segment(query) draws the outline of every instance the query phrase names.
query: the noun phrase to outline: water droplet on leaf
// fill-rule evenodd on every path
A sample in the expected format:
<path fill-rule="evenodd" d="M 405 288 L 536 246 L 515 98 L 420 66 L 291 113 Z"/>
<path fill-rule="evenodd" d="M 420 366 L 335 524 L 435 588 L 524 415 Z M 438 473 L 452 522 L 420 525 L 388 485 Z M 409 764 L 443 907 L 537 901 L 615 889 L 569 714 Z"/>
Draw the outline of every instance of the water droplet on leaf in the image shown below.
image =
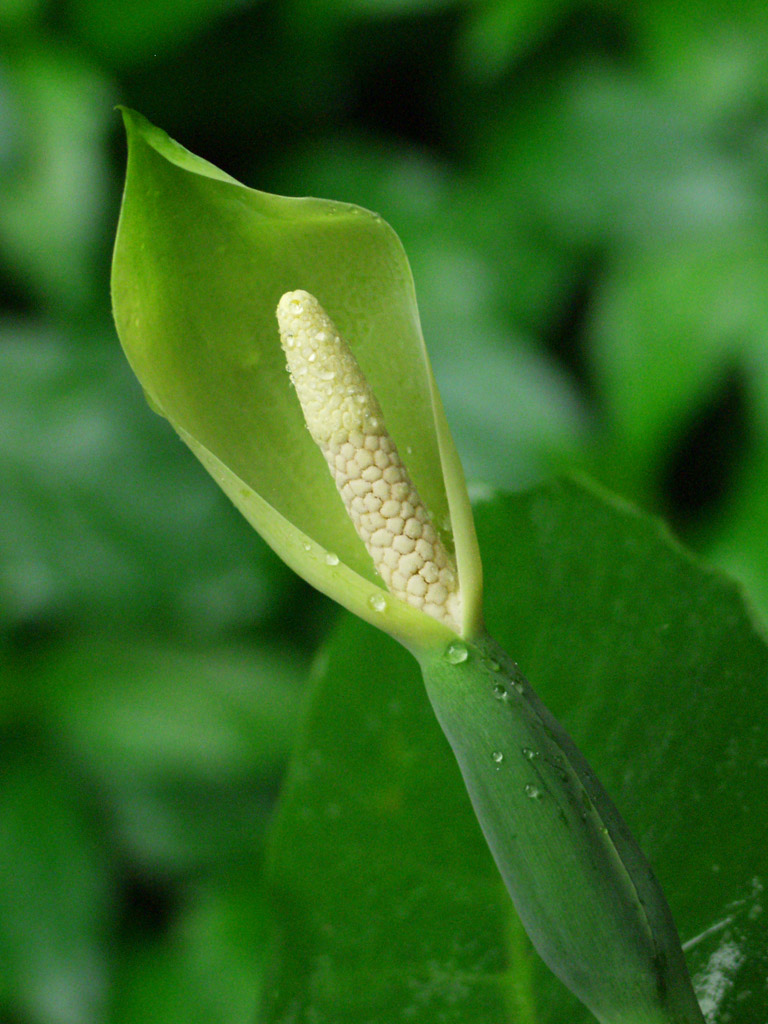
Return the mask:
<path fill-rule="evenodd" d="M 466 661 L 468 657 L 468 651 L 466 645 L 459 641 L 453 641 L 448 646 L 445 653 L 446 660 L 451 664 L 460 664 Z"/>
<path fill-rule="evenodd" d="M 530 799 L 536 800 L 538 801 L 542 799 L 542 791 L 536 786 L 530 783 L 527 783 L 524 788 L 525 795 Z"/>
<path fill-rule="evenodd" d="M 339 556 L 332 552 L 328 552 L 325 557 L 325 561 L 327 565 L 331 566 L 335 566 L 339 564 Z"/>
<path fill-rule="evenodd" d="M 500 764 L 503 760 L 504 754 L 500 751 L 493 751 L 491 756 L 493 760 L 496 764 Z"/>

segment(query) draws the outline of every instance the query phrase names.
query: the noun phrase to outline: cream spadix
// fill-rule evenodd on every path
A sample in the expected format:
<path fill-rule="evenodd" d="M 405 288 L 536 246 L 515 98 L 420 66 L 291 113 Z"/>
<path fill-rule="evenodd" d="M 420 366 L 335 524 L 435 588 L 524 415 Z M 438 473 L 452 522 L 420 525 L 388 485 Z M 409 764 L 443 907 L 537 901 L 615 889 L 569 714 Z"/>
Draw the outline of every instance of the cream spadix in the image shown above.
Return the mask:
<path fill-rule="evenodd" d="M 454 562 L 441 540 L 386 427 L 382 410 L 354 355 L 317 299 L 305 290 L 284 293 L 277 308 L 281 342 L 310 434 L 324 455 L 346 509 L 377 570 L 392 594 L 459 632 L 461 621 L 457 574 Z"/>

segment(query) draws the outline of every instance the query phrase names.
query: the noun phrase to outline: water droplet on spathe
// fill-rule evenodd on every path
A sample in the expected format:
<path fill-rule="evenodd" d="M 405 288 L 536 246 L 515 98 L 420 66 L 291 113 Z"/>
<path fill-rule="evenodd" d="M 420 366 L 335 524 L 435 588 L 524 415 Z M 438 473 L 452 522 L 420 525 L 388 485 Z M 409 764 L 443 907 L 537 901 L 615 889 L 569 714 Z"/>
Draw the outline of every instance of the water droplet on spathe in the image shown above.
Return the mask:
<path fill-rule="evenodd" d="M 513 684 L 514 688 L 518 693 L 523 694 L 525 691 L 523 684 L 519 682 L 515 681 Z"/>
<path fill-rule="evenodd" d="M 543 795 L 541 790 L 536 786 L 530 783 L 529 783 L 524 786 L 525 795 L 530 799 L 540 801 Z"/>
<path fill-rule="evenodd" d="M 500 669 L 500 663 L 494 659 L 490 658 L 487 662 L 488 668 L 493 672 L 498 672 Z"/>
<path fill-rule="evenodd" d="M 387 606 L 385 595 L 376 593 L 371 595 L 368 599 L 369 606 L 374 610 L 378 612 L 383 612 Z"/>
<path fill-rule="evenodd" d="M 335 566 L 339 564 L 339 556 L 332 552 L 328 552 L 325 557 L 325 561 L 327 565 L 331 566 Z"/>
<path fill-rule="evenodd" d="M 523 756 L 529 760 L 533 760 L 539 757 L 538 751 L 531 749 L 533 748 L 523 747 L 522 750 Z"/>
<path fill-rule="evenodd" d="M 311 544 L 308 542 L 304 542 L 303 545 L 303 549 L 308 552 L 311 550 Z"/>
<path fill-rule="evenodd" d="M 448 662 L 455 665 L 465 662 L 468 658 L 468 651 L 466 645 L 459 641 L 453 641 L 448 646 L 445 653 L 445 657 Z"/>
<path fill-rule="evenodd" d="M 495 698 L 499 700 L 507 700 L 509 696 L 505 686 L 499 683 L 493 687 L 493 693 Z"/>
<path fill-rule="evenodd" d="M 497 765 L 503 762 L 504 756 L 501 751 L 493 751 L 491 756 L 493 760 Z"/>

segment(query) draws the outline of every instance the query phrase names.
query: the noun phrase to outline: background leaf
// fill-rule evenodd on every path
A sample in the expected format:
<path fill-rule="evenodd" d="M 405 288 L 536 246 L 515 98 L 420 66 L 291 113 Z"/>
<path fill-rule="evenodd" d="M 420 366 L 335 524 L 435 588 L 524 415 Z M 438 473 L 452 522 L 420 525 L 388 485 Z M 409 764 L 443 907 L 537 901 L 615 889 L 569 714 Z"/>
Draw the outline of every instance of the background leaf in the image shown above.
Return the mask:
<path fill-rule="evenodd" d="M 477 522 L 486 563 L 487 622 L 591 761 L 647 853 L 670 902 L 707 1019 L 752 1024 L 768 1011 L 768 919 L 761 914 L 768 864 L 763 796 L 768 776 L 764 698 L 768 675 L 768 651 L 733 585 L 697 565 L 652 519 L 574 482 L 559 482 L 516 498 L 498 496 L 478 509 Z M 271 873 L 280 924 L 268 1021 L 499 1020 L 540 1024 L 591 1019 L 532 953 L 479 832 L 451 754 L 430 711 L 417 670 L 402 651 L 345 616 L 319 659 L 301 739 L 290 771 L 271 847 Z"/>
<path fill-rule="evenodd" d="M 191 995 L 209 987 L 214 1000 L 229 975 L 203 964 L 182 937 L 199 904 L 226 892 L 234 873 L 256 920 L 264 903 L 258 864 L 284 757 L 266 765 L 258 730 L 270 722 L 271 687 L 253 689 L 252 702 L 230 704 L 232 675 L 244 689 L 277 648 L 299 675 L 335 620 L 334 608 L 282 567 L 161 422 L 149 413 L 118 348 L 108 298 L 109 264 L 125 171 L 125 140 L 114 102 L 139 110 L 192 150 L 252 187 L 293 196 L 312 194 L 377 210 L 397 230 L 414 271 L 421 319 L 449 421 L 476 494 L 544 480 L 556 469 L 582 469 L 669 521 L 698 555 L 727 568 L 749 589 L 750 600 L 768 621 L 768 379 L 763 254 L 768 251 L 768 6 L 763 1 L 577 3 L 576 0 L 5 0 L 0 2 L 0 803 L 6 780 L 43 767 L 72 796 L 70 811 L 50 817 L 49 848 L 89 851 L 94 864 L 109 864 L 113 899 L 99 885 L 79 890 L 78 921 L 98 922 L 106 1003 L 78 997 L 93 1024 L 148 1013 L 162 990 L 166 1024 L 189 1024 Z M 21 958 L 3 960 L 0 1017 L 23 1024 L 59 1024 L 51 1000 L 31 998 Z M 723 967 L 740 960 L 713 934 L 697 968 L 708 969 L 709 990 L 727 988 Z M 228 738 L 241 775 L 225 756 L 206 766 L 195 737 L 179 745 L 186 728 Z M 27 861 L 33 828 L 4 827 L 4 872 Z M 210 928 L 206 963 L 239 962 L 225 927 Z M 38 960 L 37 984 L 57 992 L 55 960 Z M 263 934 L 256 930 L 249 983 L 258 986 Z M 233 706 L 241 707 L 247 729 L 221 728 Z M 542 682 L 550 638 L 540 639 L 535 681 Z M 761 927 L 745 900 L 734 927 Z M 762 992 L 759 957 L 744 988 Z M 539 619 L 526 623 L 522 644 L 539 635 Z M 127 769 L 116 783 L 115 763 L 123 753 Z M 123 745 L 116 741 L 136 697 Z M 68 894 L 53 888 L 48 911 Z"/>
<path fill-rule="evenodd" d="M 41 742 L 35 757 L 30 759 L 21 743 L 6 750 L 0 804 L 0 1014 L 10 1016 L 12 1006 L 20 1006 L 33 1019 L 40 1016 L 59 1024 L 85 1024 L 104 1014 L 107 992 L 107 958 L 103 932 L 115 898 L 110 867 L 106 858 L 91 804 L 77 793 L 78 767 L 71 760 L 64 771 Z"/>

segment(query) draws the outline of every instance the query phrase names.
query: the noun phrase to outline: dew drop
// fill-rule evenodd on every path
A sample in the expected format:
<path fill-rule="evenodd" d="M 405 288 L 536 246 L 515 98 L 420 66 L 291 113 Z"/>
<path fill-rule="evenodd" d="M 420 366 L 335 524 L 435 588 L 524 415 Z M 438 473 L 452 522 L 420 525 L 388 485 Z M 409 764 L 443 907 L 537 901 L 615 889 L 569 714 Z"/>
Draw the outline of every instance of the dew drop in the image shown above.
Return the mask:
<path fill-rule="evenodd" d="M 496 764 L 500 764 L 503 760 L 504 756 L 501 751 L 493 751 L 491 756 L 493 760 Z"/>
<path fill-rule="evenodd" d="M 460 664 L 466 661 L 468 657 L 468 651 L 466 645 L 458 641 L 453 641 L 448 646 L 445 653 L 446 660 L 451 664 Z"/>
<path fill-rule="evenodd" d="M 542 791 L 536 786 L 528 782 L 524 787 L 524 794 L 530 799 L 540 801 L 542 798 Z"/>
<path fill-rule="evenodd" d="M 522 683 L 516 681 L 512 683 L 514 688 L 519 694 L 522 694 L 526 691 Z"/>
<path fill-rule="evenodd" d="M 368 599 L 368 605 L 374 610 L 378 612 L 383 612 L 387 606 L 387 602 L 385 596 L 382 594 L 374 593 Z"/>
<path fill-rule="evenodd" d="M 532 749 L 527 747 L 522 747 L 522 753 L 524 757 L 531 761 L 539 757 L 538 751 Z"/>
<path fill-rule="evenodd" d="M 493 672 L 498 672 L 500 669 L 500 663 L 494 659 L 490 658 L 487 662 L 488 668 Z"/>
<path fill-rule="evenodd" d="M 331 566 L 335 566 L 339 564 L 339 556 L 332 552 L 328 552 L 325 557 L 325 561 L 327 565 Z"/>
<path fill-rule="evenodd" d="M 303 549 L 308 552 L 311 550 L 311 544 L 308 542 L 304 542 L 303 545 Z"/>
<path fill-rule="evenodd" d="M 499 683 L 493 687 L 493 691 L 494 697 L 498 700 L 508 700 L 509 696 L 505 686 Z"/>
<path fill-rule="evenodd" d="M 294 334 L 287 333 L 285 336 L 285 347 L 288 349 L 293 349 L 296 344 L 296 340 Z"/>

